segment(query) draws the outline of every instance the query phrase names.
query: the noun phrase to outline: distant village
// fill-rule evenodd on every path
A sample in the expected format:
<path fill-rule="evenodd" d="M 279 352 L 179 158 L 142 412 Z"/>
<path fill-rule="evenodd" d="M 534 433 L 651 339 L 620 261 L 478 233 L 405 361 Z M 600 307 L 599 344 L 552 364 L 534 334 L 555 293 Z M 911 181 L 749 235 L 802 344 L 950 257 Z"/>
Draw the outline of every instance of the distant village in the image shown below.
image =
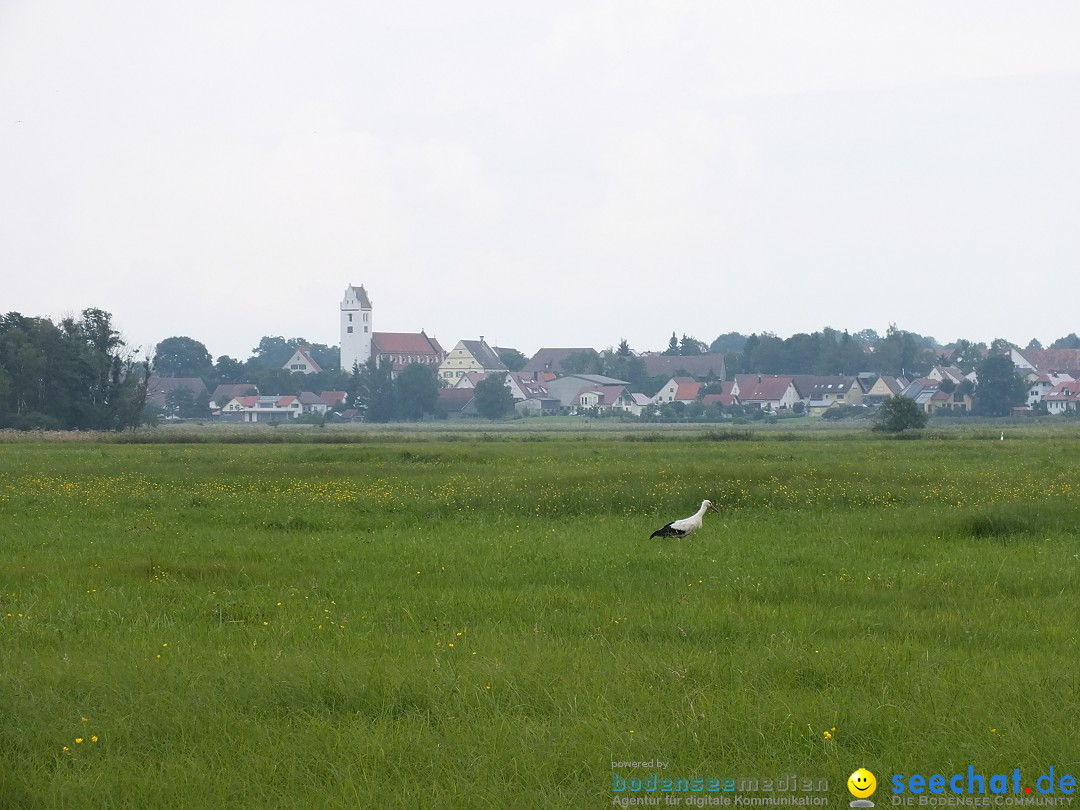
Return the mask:
<path fill-rule="evenodd" d="M 965 415 L 975 411 L 980 389 L 976 372 L 950 364 L 948 349 L 923 376 L 883 375 L 864 371 L 848 375 L 734 373 L 729 377 L 724 353 L 689 354 L 634 353 L 648 378 L 666 380 L 657 391 L 646 394 L 626 379 L 578 370 L 581 358 L 599 354 L 591 347 L 541 348 L 518 369 L 510 370 L 497 347 L 490 347 L 483 337 L 459 340 L 449 352 L 427 333 L 375 332 L 371 300 L 363 286 L 348 286 L 340 305 L 340 370 L 350 374 L 374 360 L 377 365 L 390 368 L 393 379 L 414 363 L 431 370 L 438 381 L 437 416 L 453 420 L 478 416 L 476 386 L 494 377 L 502 382 L 513 401 L 512 413 L 520 416 L 609 415 L 640 418 L 689 417 L 720 421 L 736 415 L 826 417 L 856 414 L 897 396 L 911 398 L 926 414 Z M 263 391 L 243 380 L 219 384 L 211 393 L 200 378 L 154 376 L 148 382 L 148 401 L 168 413 L 168 404 L 180 390 L 189 398 L 208 403 L 205 418 L 246 423 L 272 423 L 301 418 L 361 422 L 365 417 L 365 403 L 345 390 L 291 393 Z M 1080 397 L 1080 349 L 1009 348 L 1007 357 L 1027 388 L 1025 401 L 1012 404 L 1010 414 L 1077 414 Z M 298 345 L 281 369 L 295 374 L 312 375 L 325 371 L 307 346 Z"/>

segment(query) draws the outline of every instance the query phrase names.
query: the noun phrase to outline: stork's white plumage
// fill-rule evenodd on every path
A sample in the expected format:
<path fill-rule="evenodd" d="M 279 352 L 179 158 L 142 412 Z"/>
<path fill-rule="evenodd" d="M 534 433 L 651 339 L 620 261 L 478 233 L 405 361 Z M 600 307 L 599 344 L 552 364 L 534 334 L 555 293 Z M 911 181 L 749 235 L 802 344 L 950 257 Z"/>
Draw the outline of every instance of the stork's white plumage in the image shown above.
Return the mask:
<path fill-rule="evenodd" d="M 657 537 L 685 537 L 701 527 L 703 522 L 703 517 L 707 510 L 719 513 L 715 506 L 708 500 L 704 500 L 696 513 L 689 517 L 674 521 L 653 532 L 649 539 Z"/>

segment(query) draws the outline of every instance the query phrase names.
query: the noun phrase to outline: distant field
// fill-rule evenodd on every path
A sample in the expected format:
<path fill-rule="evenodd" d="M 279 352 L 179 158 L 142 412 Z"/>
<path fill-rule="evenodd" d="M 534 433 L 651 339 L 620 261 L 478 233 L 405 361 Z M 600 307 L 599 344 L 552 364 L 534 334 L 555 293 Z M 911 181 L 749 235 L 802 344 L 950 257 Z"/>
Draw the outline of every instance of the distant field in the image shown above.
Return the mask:
<path fill-rule="evenodd" d="M 663 759 L 674 778 L 770 777 L 787 774 L 829 781 L 829 806 L 846 806 L 845 778 L 860 765 L 878 774 L 877 806 L 887 806 L 890 774 L 967 772 L 1080 773 L 1080 432 L 1067 426 L 1048 431 L 978 427 L 910 441 L 882 439 L 863 431 L 744 433 L 699 427 L 693 432 L 611 430 L 605 434 L 283 433 L 264 445 L 226 434 L 190 444 L 6 440 L 0 446 L 0 807 L 611 807 L 614 776 L 646 776 L 651 770 L 614 768 L 611 763 Z M 652 529 L 693 512 L 706 496 L 721 509 L 688 541 L 648 541 Z"/>

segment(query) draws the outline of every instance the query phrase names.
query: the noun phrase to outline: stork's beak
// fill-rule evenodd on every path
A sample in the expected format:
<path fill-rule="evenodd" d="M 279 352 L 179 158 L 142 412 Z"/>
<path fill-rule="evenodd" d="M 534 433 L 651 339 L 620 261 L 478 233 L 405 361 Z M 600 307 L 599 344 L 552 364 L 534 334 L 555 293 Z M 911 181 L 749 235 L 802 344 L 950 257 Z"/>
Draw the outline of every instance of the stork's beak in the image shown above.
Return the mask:
<path fill-rule="evenodd" d="M 714 512 L 719 513 L 718 509 L 710 502 L 708 509 L 709 510 Z"/>

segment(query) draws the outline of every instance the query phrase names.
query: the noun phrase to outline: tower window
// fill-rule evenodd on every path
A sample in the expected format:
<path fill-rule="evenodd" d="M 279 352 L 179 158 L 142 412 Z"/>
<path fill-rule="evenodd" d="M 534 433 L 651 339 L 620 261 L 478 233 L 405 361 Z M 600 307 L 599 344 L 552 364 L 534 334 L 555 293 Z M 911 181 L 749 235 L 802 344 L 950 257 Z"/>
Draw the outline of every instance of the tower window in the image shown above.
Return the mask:
<path fill-rule="evenodd" d="M 351 314 L 348 314 L 348 321 L 351 323 L 353 320 L 353 314 L 349 313 Z"/>
<path fill-rule="evenodd" d="M 352 334 L 353 332 L 353 328 L 352 326 L 348 326 L 347 328 L 347 332 L 348 334 Z"/>

